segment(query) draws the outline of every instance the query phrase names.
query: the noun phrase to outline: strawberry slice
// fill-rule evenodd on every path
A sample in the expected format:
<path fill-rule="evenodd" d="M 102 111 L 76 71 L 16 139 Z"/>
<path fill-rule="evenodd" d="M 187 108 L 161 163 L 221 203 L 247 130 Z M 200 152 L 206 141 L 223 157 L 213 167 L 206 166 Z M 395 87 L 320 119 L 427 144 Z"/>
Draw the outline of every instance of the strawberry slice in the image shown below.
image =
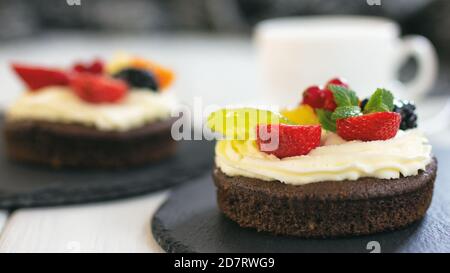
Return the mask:
<path fill-rule="evenodd" d="M 64 86 L 69 84 L 69 77 L 65 71 L 57 69 L 47 68 L 36 66 L 24 65 L 15 63 L 11 65 L 13 69 L 31 90 L 36 90 L 47 86 L 60 85 Z"/>
<path fill-rule="evenodd" d="M 321 131 L 321 126 L 317 125 L 297 125 L 275 124 L 271 124 L 267 125 L 257 125 L 257 144 L 260 151 L 270 154 L 272 154 L 279 158 L 282 158 L 295 156 L 306 155 L 313 149 L 320 145 Z"/>
<path fill-rule="evenodd" d="M 70 85 L 76 94 L 82 99 L 88 102 L 93 103 L 110 103 L 118 101 L 126 95 L 128 88 L 127 84 L 123 81 L 114 79 L 104 76 L 95 75 L 93 74 L 81 73 L 73 76 Z"/>
<path fill-rule="evenodd" d="M 364 141 L 385 140 L 392 138 L 395 136 L 399 128 L 401 120 L 401 116 L 397 113 L 393 112 L 378 112 L 359 116 L 346 118 L 344 119 L 338 119 L 336 122 L 338 135 L 347 140 L 360 140 Z"/>

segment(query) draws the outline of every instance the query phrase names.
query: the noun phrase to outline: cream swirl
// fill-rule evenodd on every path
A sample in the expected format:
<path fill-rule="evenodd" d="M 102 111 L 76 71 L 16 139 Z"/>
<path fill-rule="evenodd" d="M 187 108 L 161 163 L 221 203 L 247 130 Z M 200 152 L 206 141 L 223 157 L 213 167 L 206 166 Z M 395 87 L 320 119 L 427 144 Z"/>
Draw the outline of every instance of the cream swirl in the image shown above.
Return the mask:
<path fill-rule="evenodd" d="M 355 180 L 361 177 L 373 177 L 383 179 L 399 178 L 401 174 L 405 176 L 417 175 L 419 170 L 423 170 L 431 161 L 431 146 L 426 138 L 417 130 L 411 130 L 404 132 L 400 130 L 395 138 L 384 141 L 363 142 L 359 141 L 345 141 L 335 134 L 331 133 L 324 134 L 322 141 L 323 145 L 313 150 L 307 155 L 279 159 L 274 156 L 259 151 L 254 141 L 244 141 L 220 140 L 216 145 L 216 153 L 215 160 L 217 167 L 230 176 L 244 176 L 268 181 L 277 180 L 287 184 L 298 185 L 323 181 L 330 181 Z"/>
<path fill-rule="evenodd" d="M 170 117 L 170 110 L 175 106 L 175 102 L 171 95 L 165 93 L 161 94 L 152 92 L 147 90 L 132 90 L 118 103 L 93 104 L 87 103 L 74 94 L 68 87 L 49 87 L 33 92 L 24 92 L 22 96 L 7 109 L 6 115 L 8 120 L 37 120 L 66 123 L 76 123 L 94 127 L 100 130 L 109 131 L 124 131 L 142 126 L 150 122 Z"/>

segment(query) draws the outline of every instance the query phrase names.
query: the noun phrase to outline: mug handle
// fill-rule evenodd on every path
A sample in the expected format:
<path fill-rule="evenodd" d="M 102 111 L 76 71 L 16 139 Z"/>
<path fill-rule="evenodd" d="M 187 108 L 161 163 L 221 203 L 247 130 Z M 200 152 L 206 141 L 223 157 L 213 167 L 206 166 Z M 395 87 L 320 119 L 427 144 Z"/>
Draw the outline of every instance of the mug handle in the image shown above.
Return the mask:
<path fill-rule="evenodd" d="M 401 56 L 400 60 L 403 64 L 409 57 L 413 57 L 417 60 L 418 66 L 416 76 L 411 81 L 404 83 L 406 90 L 413 99 L 418 100 L 424 97 L 425 94 L 430 91 L 437 77 L 438 65 L 438 61 L 436 51 L 431 42 L 425 37 L 417 35 L 410 35 L 403 37 L 402 42 Z"/>

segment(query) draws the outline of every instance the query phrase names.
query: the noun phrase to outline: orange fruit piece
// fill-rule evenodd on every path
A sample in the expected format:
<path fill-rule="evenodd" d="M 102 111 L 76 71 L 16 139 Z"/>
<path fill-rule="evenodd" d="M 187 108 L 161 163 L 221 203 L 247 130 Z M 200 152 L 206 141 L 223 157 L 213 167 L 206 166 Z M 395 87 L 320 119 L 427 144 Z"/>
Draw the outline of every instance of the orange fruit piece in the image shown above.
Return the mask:
<path fill-rule="evenodd" d="M 173 81 L 175 77 L 174 72 L 169 69 L 162 66 L 151 61 L 140 58 L 133 58 L 131 61 L 131 66 L 134 67 L 148 70 L 154 73 L 157 79 L 160 86 L 160 89 L 164 89 L 169 86 L 170 86 Z"/>

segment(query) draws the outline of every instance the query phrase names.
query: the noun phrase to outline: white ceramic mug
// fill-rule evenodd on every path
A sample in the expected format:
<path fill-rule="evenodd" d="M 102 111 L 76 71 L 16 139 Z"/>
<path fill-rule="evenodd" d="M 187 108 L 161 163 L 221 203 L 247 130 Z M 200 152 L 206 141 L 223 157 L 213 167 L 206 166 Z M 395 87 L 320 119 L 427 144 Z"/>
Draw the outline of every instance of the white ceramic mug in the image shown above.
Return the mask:
<path fill-rule="evenodd" d="M 378 87 L 388 88 L 397 96 L 407 99 L 419 100 L 430 90 L 435 80 L 438 68 L 436 52 L 430 41 L 423 37 L 418 35 L 400 37 L 400 27 L 391 20 L 375 17 L 349 16 L 309 16 L 273 19 L 261 22 L 256 28 L 255 37 L 264 92 L 263 99 L 277 105 L 291 105 L 299 102 L 302 91 L 308 86 L 324 84 L 328 80 L 338 76 L 347 79 L 354 90 L 363 97 L 367 97 Z M 398 71 L 408 57 L 414 57 L 418 64 L 418 70 L 413 80 L 406 83 L 400 83 L 398 79 Z"/>

